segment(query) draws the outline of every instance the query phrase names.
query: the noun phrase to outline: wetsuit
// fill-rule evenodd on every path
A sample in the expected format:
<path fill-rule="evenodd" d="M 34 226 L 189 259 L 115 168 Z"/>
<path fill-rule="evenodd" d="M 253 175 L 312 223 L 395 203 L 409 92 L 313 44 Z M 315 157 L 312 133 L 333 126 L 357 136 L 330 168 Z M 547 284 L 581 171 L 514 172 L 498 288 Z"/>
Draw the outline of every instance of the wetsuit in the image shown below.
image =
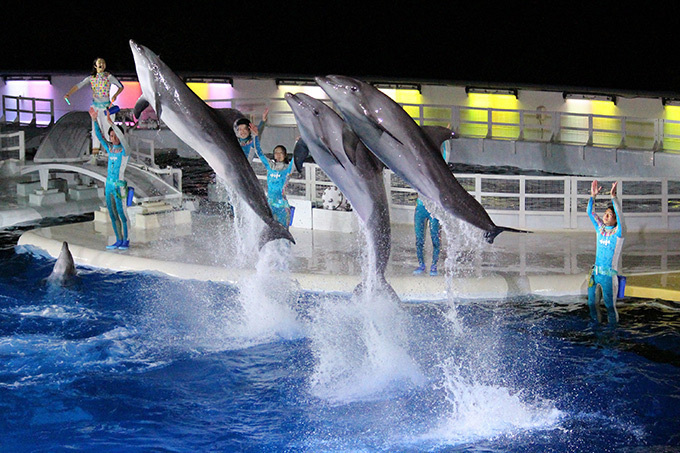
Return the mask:
<path fill-rule="evenodd" d="M 106 128 L 107 123 L 106 109 L 111 105 L 110 94 L 111 85 L 117 86 L 119 90 L 123 87 L 122 83 L 114 76 L 107 72 L 103 72 L 88 76 L 75 86 L 79 89 L 89 84 L 91 86 L 93 97 L 92 105 L 98 113 L 97 121 L 101 128 Z M 93 147 L 98 149 L 100 141 L 97 137 L 93 126 L 92 130 L 93 134 Z"/>
<path fill-rule="evenodd" d="M 287 228 L 290 226 L 290 205 L 285 196 L 285 188 L 289 177 L 294 167 L 293 159 L 289 164 L 277 163 L 273 164 L 278 168 L 274 168 L 270 162 L 258 146 L 256 149 L 259 157 L 267 171 L 267 198 L 273 214 L 277 221 Z"/>
<path fill-rule="evenodd" d="M 601 294 L 607 309 L 609 324 L 618 322 L 618 315 L 615 304 L 618 291 L 618 271 L 620 267 L 621 253 L 624 240 L 624 226 L 622 221 L 621 210 L 616 197 L 612 199 L 617 222 L 617 226 L 606 226 L 594 210 L 594 201 L 591 196 L 588 205 L 587 212 L 596 230 L 597 238 L 596 258 L 589 281 L 588 290 L 588 303 L 592 320 L 598 320 L 596 305 L 599 295 L 597 289 L 601 287 Z"/>
<path fill-rule="evenodd" d="M 261 121 L 258 126 L 258 135 L 255 136 L 249 135 L 245 138 L 242 138 L 237 135 L 238 140 L 241 147 L 244 152 L 247 159 L 250 160 L 252 156 L 250 155 L 254 149 L 258 155 L 262 152 L 259 137 L 264 130 L 266 123 L 263 121 Z"/>
<path fill-rule="evenodd" d="M 439 220 L 436 218 L 426 209 L 424 204 L 419 197 L 417 201 L 414 217 L 416 244 L 416 250 L 419 267 L 415 273 L 422 273 L 425 269 L 424 253 L 425 233 L 426 223 L 429 221 L 430 236 L 432 241 L 433 250 L 432 259 L 431 273 L 436 275 L 438 259 L 440 251 L 440 229 Z"/>
<path fill-rule="evenodd" d="M 422 274 L 425 270 L 424 252 L 425 236 L 425 229 L 428 221 L 433 248 L 432 263 L 430 271 L 430 275 L 437 275 L 437 265 L 440 252 L 440 227 L 439 220 L 433 216 L 426 208 L 420 197 L 417 200 L 414 216 L 414 222 L 416 242 L 416 252 L 419 266 L 414 272 L 414 274 Z M 442 145 L 441 150 L 444 159 L 446 162 L 446 148 Z"/>
<path fill-rule="evenodd" d="M 129 244 L 128 235 L 127 219 L 125 209 L 126 193 L 125 189 L 127 185 L 123 179 L 125 169 L 129 156 L 128 146 L 124 140 L 123 134 L 117 126 L 113 126 L 116 135 L 122 142 L 116 146 L 110 143 L 103 138 L 99 125 L 96 121 L 94 124 L 96 136 L 102 144 L 108 155 L 108 160 L 107 177 L 105 187 L 105 194 L 107 207 L 117 241 L 112 245 L 106 248 L 127 248 Z"/>

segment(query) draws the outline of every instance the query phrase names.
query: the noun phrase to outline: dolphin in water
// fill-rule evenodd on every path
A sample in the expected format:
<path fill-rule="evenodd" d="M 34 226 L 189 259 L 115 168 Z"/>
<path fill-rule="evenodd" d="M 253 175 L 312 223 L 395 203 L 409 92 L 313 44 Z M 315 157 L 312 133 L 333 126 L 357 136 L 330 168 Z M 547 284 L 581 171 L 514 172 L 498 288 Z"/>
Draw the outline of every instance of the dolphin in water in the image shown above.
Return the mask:
<path fill-rule="evenodd" d="M 265 223 L 265 229 L 260 240 L 260 247 L 271 240 L 286 239 L 294 243 L 294 239 L 290 232 L 274 218 L 263 190 L 252 167 L 249 163 L 239 144 L 233 129 L 234 120 L 243 115 L 236 111 L 218 111 L 211 108 L 194 93 L 160 58 L 147 48 L 130 39 L 130 44 L 142 93 L 135 107 L 136 117 L 149 105 L 154 109 L 158 117 L 181 139 L 201 155 L 215 172 L 217 176 L 227 182 L 248 205 Z"/>
<path fill-rule="evenodd" d="M 384 274 L 391 251 L 391 229 L 388 202 L 382 172 L 384 166 L 365 146 L 337 113 L 326 104 L 303 93 L 294 94 L 286 93 L 285 98 L 292 110 L 300 130 L 302 146 L 295 145 L 299 154 L 295 157 L 304 159 L 304 152 L 299 149 L 306 147 L 314 160 L 338 187 L 349 200 L 356 214 L 364 226 L 370 251 L 369 260 L 373 260 L 379 284 L 395 295 L 394 290 L 385 279 Z M 367 286 L 365 281 L 360 286 Z"/>
<path fill-rule="evenodd" d="M 463 188 L 449 169 L 441 154 L 439 144 L 435 143 L 399 105 L 376 88 L 364 82 L 349 77 L 332 75 L 325 77 L 317 77 L 316 81 L 338 108 L 345 120 L 356 134 L 381 161 L 422 195 L 448 213 L 483 230 L 485 239 L 490 243 L 503 231 L 521 231 L 512 228 L 496 226 L 480 203 Z"/>
<path fill-rule="evenodd" d="M 68 243 L 64 241 L 59 255 L 52 272 L 47 280 L 50 282 L 63 284 L 73 277 L 77 276 L 77 272 L 73 257 L 68 247 Z"/>

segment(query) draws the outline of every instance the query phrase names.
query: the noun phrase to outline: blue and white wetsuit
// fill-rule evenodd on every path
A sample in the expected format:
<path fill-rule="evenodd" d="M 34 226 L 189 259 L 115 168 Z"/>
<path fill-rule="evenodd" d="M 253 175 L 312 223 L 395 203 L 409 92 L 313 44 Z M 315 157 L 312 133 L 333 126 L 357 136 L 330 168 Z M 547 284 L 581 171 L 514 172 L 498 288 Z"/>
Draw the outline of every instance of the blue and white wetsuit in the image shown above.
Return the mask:
<path fill-rule="evenodd" d="M 250 135 L 246 138 L 242 138 L 237 136 L 239 143 L 247 159 L 250 160 L 251 158 L 251 154 L 254 149 L 258 155 L 262 152 L 259 137 L 264 130 L 266 123 L 263 121 L 261 121 L 258 126 L 258 135 L 254 136 Z"/>
<path fill-rule="evenodd" d="M 440 227 L 439 220 L 433 216 L 426 208 L 422 200 L 418 197 L 414 216 L 414 220 L 416 243 L 416 250 L 419 267 L 424 270 L 425 266 L 424 255 L 425 229 L 429 220 L 429 230 L 433 248 L 432 261 L 432 269 L 435 270 L 437 265 L 440 252 Z"/>
<path fill-rule="evenodd" d="M 117 241 L 121 243 L 128 240 L 128 233 L 127 220 L 125 209 L 126 193 L 121 195 L 121 190 L 126 186 L 123 177 L 129 156 L 129 152 L 122 132 L 115 124 L 113 127 L 117 137 L 121 140 L 120 144 L 114 145 L 104 139 L 99 125 L 96 121 L 94 124 L 96 135 L 103 147 L 108 152 L 108 158 L 107 177 L 105 187 L 105 194 L 107 207 Z"/>
<path fill-rule="evenodd" d="M 256 149 L 259 157 L 267 171 L 267 198 L 273 214 L 277 221 L 287 228 L 290 226 L 290 205 L 285 195 L 285 189 L 290 175 L 294 167 L 294 162 L 293 160 L 286 166 L 280 169 L 273 168 L 270 162 L 258 146 Z"/>
<path fill-rule="evenodd" d="M 414 273 L 422 273 L 425 269 L 424 253 L 425 235 L 425 228 L 429 220 L 429 225 L 430 235 L 433 247 L 432 263 L 430 272 L 432 276 L 437 274 L 437 265 L 440 252 L 440 225 L 439 220 L 432 215 L 426 208 L 420 197 L 417 200 L 414 216 L 414 221 L 416 244 L 416 252 L 419 266 Z M 446 162 L 446 148 L 442 144 L 441 151 L 444 159 Z"/>
<path fill-rule="evenodd" d="M 601 294 L 608 312 L 608 321 L 611 325 L 618 321 L 618 315 L 615 304 L 618 291 L 618 271 L 620 267 L 621 252 L 624 241 L 624 225 L 622 219 L 621 210 L 617 198 L 612 198 L 617 224 L 616 226 L 606 226 L 599 216 L 595 213 L 593 197 L 591 197 L 588 204 L 587 210 L 589 217 L 595 228 L 597 236 L 596 259 L 590 276 L 588 288 L 588 303 L 592 320 L 598 320 L 597 314 L 596 303 L 599 297 L 598 286 L 601 290 Z"/>

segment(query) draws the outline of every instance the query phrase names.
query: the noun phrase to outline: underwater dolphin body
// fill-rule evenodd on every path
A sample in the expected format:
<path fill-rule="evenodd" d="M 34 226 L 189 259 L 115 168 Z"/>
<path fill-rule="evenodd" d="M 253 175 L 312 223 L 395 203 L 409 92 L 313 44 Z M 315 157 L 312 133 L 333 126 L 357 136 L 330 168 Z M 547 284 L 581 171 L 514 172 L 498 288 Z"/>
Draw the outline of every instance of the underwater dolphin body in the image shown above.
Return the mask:
<path fill-rule="evenodd" d="M 386 288 L 392 288 L 385 280 L 384 274 L 391 250 L 391 229 L 388 202 L 382 175 L 383 165 L 366 147 L 336 112 L 322 102 L 302 93 L 295 94 L 285 93 L 285 99 L 290 106 L 298 124 L 302 140 L 315 161 L 349 200 L 355 212 L 364 226 L 379 282 Z"/>
<path fill-rule="evenodd" d="M 130 44 L 142 93 L 135 107 L 136 117 L 148 104 L 154 109 L 157 115 L 179 138 L 190 146 L 203 157 L 217 175 L 230 185 L 235 191 L 264 222 L 266 226 L 260 241 L 260 247 L 270 240 L 285 239 L 295 242 L 289 231 L 274 218 L 263 190 L 252 167 L 249 163 L 240 146 L 233 130 L 233 121 L 239 113 L 234 110 L 232 115 L 214 110 L 198 97 L 160 58 L 147 48 L 130 39 Z"/>
<path fill-rule="evenodd" d="M 485 239 L 491 244 L 497 235 L 504 231 L 520 231 L 511 228 L 496 226 L 480 203 L 463 188 L 449 169 L 440 152 L 439 147 L 397 103 L 371 85 L 349 77 L 332 75 L 325 77 L 317 77 L 316 81 L 331 99 L 340 111 L 345 120 L 364 143 L 382 162 L 427 199 L 438 205 L 446 212 L 483 230 Z"/>
<path fill-rule="evenodd" d="M 72 277 L 76 276 L 77 274 L 73 257 L 68 247 L 68 243 L 64 241 L 59 255 L 52 272 L 48 278 L 48 281 L 53 282 L 63 283 Z"/>

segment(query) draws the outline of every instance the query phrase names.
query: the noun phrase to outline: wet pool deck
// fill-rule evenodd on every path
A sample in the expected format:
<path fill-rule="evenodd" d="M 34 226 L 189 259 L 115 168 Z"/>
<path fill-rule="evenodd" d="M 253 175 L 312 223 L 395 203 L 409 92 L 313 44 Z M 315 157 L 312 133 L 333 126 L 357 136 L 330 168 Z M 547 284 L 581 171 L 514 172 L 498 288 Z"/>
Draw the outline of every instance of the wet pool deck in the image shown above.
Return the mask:
<path fill-rule="evenodd" d="M 438 276 L 411 274 L 416 265 L 413 226 L 393 224 L 391 257 L 386 270 L 386 278 L 403 299 L 488 298 L 527 295 L 561 296 L 586 294 L 587 275 L 595 256 L 595 235 L 587 232 L 535 232 L 531 234 L 502 233 L 492 245 L 474 239 L 460 240 L 453 234 L 444 234 Z M 104 247 L 115 240 L 110 225 L 95 221 L 31 230 L 22 235 L 18 244 L 36 247 L 55 257 L 59 254 L 62 241 L 67 241 L 77 265 L 123 271 L 142 271 L 159 272 L 178 278 L 218 281 L 236 283 L 255 272 L 257 252 L 239 247 L 230 221 L 220 216 L 193 213 L 191 223 L 157 229 L 131 229 L 131 248 L 126 251 L 109 251 Z M 360 256 L 365 246 L 360 234 L 300 229 L 292 228 L 296 243 L 289 248 L 285 272 L 306 291 L 351 292 L 361 279 L 363 261 Z M 626 296 L 680 301 L 680 235 L 673 233 L 633 233 L 626 236 L 622 273 L 627 276 Z M 429 266 L 431 247 L 429 237 L 426 242 L 426 261 Z"/>

